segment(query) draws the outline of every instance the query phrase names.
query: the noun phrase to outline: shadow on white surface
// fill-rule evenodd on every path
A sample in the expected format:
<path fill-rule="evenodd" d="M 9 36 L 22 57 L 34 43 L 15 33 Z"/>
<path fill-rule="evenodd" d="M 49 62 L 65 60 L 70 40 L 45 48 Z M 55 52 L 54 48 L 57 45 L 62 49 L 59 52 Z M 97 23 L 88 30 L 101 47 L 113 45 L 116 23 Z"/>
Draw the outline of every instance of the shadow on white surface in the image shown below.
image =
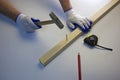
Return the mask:
<path fill-rule="evenodd" d="M 15 23 L 15 22 L 5 16 L 1 14 L 0 15 L 0 22 L 6 23 L 11 25 L 15 25 Z M 13 27 L 16 28 L 15 26 Z"/>
<path fill-rule="evenodd" d="M 65 20 L 65 16 L 62 8 L 60 4 L 59 0 L 41 0 L 40 2 L 44 4 L 44 7 L 48 8 L 50 10 L 55 12 L 55 14 L 56 12 L 58 16 L 59 15 L 61 19 L 62 17 L 62 20 Z M 58 4 L 59 4 L 59 5 L 58 6 Z"/>

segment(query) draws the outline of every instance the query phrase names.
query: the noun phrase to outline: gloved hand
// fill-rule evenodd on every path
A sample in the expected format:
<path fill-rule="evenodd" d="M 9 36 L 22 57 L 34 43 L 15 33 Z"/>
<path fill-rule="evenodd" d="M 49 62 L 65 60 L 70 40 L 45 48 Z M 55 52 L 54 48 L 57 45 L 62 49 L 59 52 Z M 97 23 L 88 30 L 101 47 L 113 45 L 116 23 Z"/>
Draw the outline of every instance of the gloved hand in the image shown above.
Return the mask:
<path fill-rule="evenodd" d="M 30 32 L 30 33 L 35 31 L 36 30 L 41 28 L 41 26 L 36 23 L 41 21 L 40 20 L 32 18 L 23 14 L 19 14 L 16 20 L 17 25 L 21 27 L 22 29 L 23 27 L 23 30 L 27 31 L 25 32 Z"/>
<path fill-rule="evenodd" d="M 67 22 L 68 27 L 73 31 L 74 30 L 78 27 L 82 30 L 82 32 L 86 33 L 90 30 L 92 25 L 92 21 L 90 19 L 82 17 L 79 15 L 75 13 L 73 9 L 71 9 L 65 12 L 67 19 L 66 24 Z"/>

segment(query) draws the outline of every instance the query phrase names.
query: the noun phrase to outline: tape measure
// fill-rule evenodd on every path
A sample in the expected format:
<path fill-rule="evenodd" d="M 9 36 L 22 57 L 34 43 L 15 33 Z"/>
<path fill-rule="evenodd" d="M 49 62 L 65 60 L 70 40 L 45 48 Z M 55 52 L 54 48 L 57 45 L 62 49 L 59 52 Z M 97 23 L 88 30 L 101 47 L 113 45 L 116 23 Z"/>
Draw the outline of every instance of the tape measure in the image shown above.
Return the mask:
<path fill-rule="evenodd" d="M 97 44 L 98 42 L 98 37 L 95 35 L 91 35 L 89 36 L 84 39 L 84 43 L 88 44 L 89 46 L 94 47 L 96 46 L 104 49 L 112 51 L 114 49 L 104 47 Z"/>

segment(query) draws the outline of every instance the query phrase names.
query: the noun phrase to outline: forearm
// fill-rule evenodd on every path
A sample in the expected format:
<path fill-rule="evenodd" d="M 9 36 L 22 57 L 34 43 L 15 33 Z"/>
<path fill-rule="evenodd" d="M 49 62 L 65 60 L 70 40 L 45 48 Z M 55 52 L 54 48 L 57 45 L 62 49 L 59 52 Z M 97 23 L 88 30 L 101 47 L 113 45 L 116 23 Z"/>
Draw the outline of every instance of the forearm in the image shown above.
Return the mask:
<path fill-rule="evenodd" d="M 17 17 L 20 13 L 20 12 L 13 7 L 7 0 L 0 0 L 0 13 L 8 17 L 14 21 L 15 21 Z"/>
<path fill-rule="evenodd" d="M 72 8 L 71 3 L 70 5 L 70 0 L 59 0 L 64 11 L 66 11 Z"/>

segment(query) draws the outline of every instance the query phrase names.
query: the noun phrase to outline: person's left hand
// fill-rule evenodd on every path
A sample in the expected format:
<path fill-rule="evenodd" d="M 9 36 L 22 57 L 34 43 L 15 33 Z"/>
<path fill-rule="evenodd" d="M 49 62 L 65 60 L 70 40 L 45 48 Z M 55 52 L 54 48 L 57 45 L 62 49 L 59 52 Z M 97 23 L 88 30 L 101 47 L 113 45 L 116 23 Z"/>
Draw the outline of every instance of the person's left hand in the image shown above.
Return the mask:
<path fill-rule="evenodd" d="M 67 12 L 65 12 L 67 19 L 66 23 L 67 23 L 68 26 L 72 31 L 76 29 L 76 28 L 80 28 L 82 31 L 82 32 L 86 33 L 90 30 L 92 25 L 92 21 L 90 19 L 83 17 L 82 17 L 78 14 L 75 13 L 73 9 L 68 10 Z"/>

